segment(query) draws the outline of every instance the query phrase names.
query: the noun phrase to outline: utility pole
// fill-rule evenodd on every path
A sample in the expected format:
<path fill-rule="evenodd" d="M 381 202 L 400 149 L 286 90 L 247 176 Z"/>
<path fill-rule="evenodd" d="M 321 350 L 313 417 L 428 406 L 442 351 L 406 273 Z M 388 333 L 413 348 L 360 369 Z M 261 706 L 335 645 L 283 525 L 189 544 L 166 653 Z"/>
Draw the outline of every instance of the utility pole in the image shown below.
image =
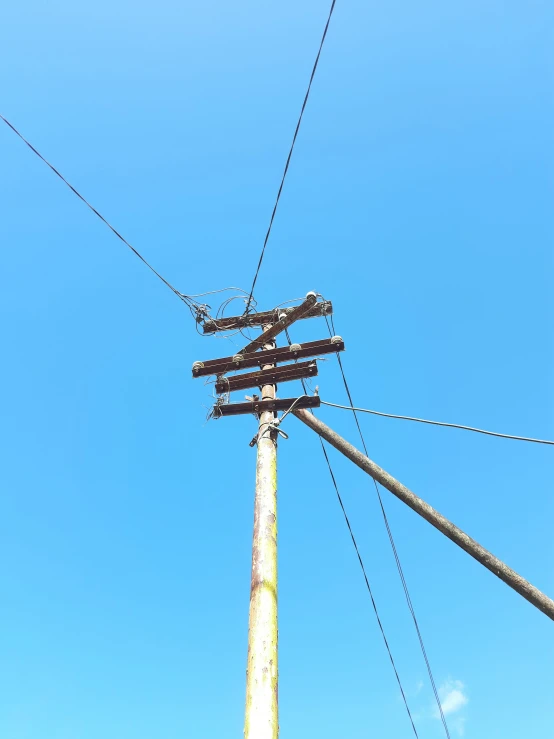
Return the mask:
<path fill-rule="evenodd" d="M 344 351 L 344 343 L 340 337 L 276 348 L 275 338 L 297 320 L 332 314 L 332 304 L 326 301 L 318 301 L 316 293 L 307 293 L 306 299 L 297 307 L 203 322 L 203 333 L 261 327 L 262 333 L 234 356 L 193 363 L 192 377 L 216 375 L 215 389 L 220 395 L 212 413 L 215 418 L 250 413 L 258 418 L 258 432 L 249 446 L 257 445 L 256 477 L 246 680 L 245 739 L 278 739 L 278 631 L 277 588 L 277 441 L 280 434 L 277 412 L 320 407 L 318 395 L 277 399 L 277 384 L 317 376 L 317 361 L 298 362 L 299 359 Z M 245 403 L 229 403 L 228 397 L 232 391 L 260 387 L 261 397 L 254 395 Z M 227 373 L 258 366 L 258 371 L 231 375 Z"/>
<path fill-rule="evenodd" d="M 234 356 L 195 362 L 191 370 L 194 378 L 216 375 L 215 389 L 219 396 L 211 412 L 214 418 L 252 413 L 258 420 L 258 431 L 249 446 L 257 446 L 256 476 L 246 683 L 245 739 L 278 739 L 278 641 L 277 598 L 277 442 L 279 435 L 287 437 L 279 427 L 278 412 L 292 413 L 357 465 L 536 607 L 554 620 L 554 602 L 341 437 L 307 410 L 320 407 L 319 395 L 282 398 L 277 397 L 277 385 L 318 375 L 316 357 L 345 350 L 344 343 L 340 336 L 277 348 L 275 338 L 297 320 L 332 314 L 332 303 L 318 299 L 317 293 L 308 293 L 305 300 L 297 307 L 201 321 L 204 334 L 235 330 L 261 328 L 262 333 Z M 229 402 L 231 392 L 257 387 L 262 394 L 246 398 L 247 402 Z M 251 372 L 239 372 L 250 368 L 258 368 Z M 298 362 L 307 357 L 310 361 Z"/>
<path fill-rule="evenodd" d="M 260 413 L 257 440 L 256 482 L 249 619 L 245 717 L 244 734 L 245 739 L 277 739 L 279 731 L 278 714 L 278 627 L 277 592 L 277 433 L 272 427 L 276 417 L 276 411 L 268 410 Z M 274 400 L 276 396 L 276 385 L 268 384 L 261 387 L 261 401 Z M 263 345 L 264 350 L 275 349 L 275 340 L 270 340 Z M 275 364 L 262 364 L 262 371 L 273 369 Z M 264 333 L 272 327 L 270 323 L 263 326 Z"/>

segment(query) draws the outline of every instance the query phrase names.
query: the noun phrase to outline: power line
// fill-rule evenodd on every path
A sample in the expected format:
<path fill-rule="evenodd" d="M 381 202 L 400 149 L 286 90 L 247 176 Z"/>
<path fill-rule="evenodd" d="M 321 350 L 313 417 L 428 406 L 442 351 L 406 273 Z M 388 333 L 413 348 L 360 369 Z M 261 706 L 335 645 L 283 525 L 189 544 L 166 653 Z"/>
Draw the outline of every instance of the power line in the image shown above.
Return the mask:
<path fill-rule="evenodd" d="M 0 117 L 15 134 L 47 165 L 70 189 L 132 252 L 177 296 L 186 303 L 194 316 L 202 315 L 202 306 L 191 297 L 183 294 L 175 288 L 159 273 L 154 268 L 107 220 L 102 214 L 98 211 L 78 192 L 58 170 L 48 161 L 42 155 L 1 113 Z"/>
<path fill-rule="evenodd" d="M 414 417 L 385 413 L 369 409 L 350 406 L 346 406 L 321 400 L 321 403 L 328 406 L 348 410 L 362 412 L 384 417 L 418 422 L 438 426 L 460 429 L 497 437 L 509 439 L 550 445 L 554 445 L 554 441 L 499 433 L 478 428 L 457 424 L 436 421 Z"/>
<path fill-rule="evenodd" d="M 322 439 L 320 438 L 321 447 L 326 460 L 339 503 L 352 540 L 370 597 L 375 614 L 393 669 L 413 731 L 416 737 L 419 737 L 408 705 L 406 697 L 384 630 L 366 572 L 364 564 L 348 517 L 341 497 L 325 446 Z"/>
<path fill-rule="evenodd" d="M 294 148 L 310 93 L 312 84 L 317 68 L 323 46 L 327 33 L 335 6 L 336 0 L 332 0 L 328 17 L 321 40 L 319 48 L 311 74 L 309 82 L 297 123 L 280 184 L 261 252 L 245 310 L 245 314 L 248 313 L 254 290 L 265 253 L 266 248 L 278 206 Z"/>
<path fill-rule="evenodd" d="M 418 739 L 418 734 L 408 704 L 407 700 L 385 632 L 379 614 L 377 606 L 367 575 L 365 568 L 354 534 L 342 500 L 336 479 L 323 440 L 319 437 L 322 450 L 341 509 L 350 534 L 351 538 L 364 578 L 381 634 L 395 675 L 412 728 L 415 735 Z M 303 377 L 301 381 L 305 396 L 309 394 Z M 292 344 L 288 329 L 284 329 L 289 346 Z M 311 410 L 312 415 L 315 412 Z"/>
<path fill-rule="evenodd" d="M 450 735 L 440 699 L 421 633 L 416 615 L 411 599 L 401 563 L 385 509 L 377 482 L 373 480 L 378 499 L 379 504 L 389 539 L 410 613 L 412 617 L 422 652 L 437 705 L 439 713 L 447 738 L 450 739 Z M 356 423 L 365 454 L 369 456 L 362 430 L 359 422 L 345 374 L 340 355 L 336 353 L 337 358 L 344 385 Z M 331 318 L 331 327 L 327 318 L 325 317 L 329 332 L 332 337 L 336 333 L 332 316 Z"/>

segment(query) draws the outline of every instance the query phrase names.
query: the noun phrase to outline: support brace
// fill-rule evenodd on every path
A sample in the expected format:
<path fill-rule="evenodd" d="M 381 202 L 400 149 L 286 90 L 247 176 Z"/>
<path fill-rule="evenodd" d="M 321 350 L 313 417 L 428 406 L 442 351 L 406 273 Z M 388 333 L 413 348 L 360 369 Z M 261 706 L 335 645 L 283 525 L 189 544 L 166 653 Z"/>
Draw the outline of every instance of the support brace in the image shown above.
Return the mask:
<path fill-rule="evenodd" d="M 487 550 L 384 470 L 312 414 L 304 410 L 293 410 L 294 415 L 364 471 L 455 543 L 538 609 L 554 621 L 554 601 L 543 593 Z"/>

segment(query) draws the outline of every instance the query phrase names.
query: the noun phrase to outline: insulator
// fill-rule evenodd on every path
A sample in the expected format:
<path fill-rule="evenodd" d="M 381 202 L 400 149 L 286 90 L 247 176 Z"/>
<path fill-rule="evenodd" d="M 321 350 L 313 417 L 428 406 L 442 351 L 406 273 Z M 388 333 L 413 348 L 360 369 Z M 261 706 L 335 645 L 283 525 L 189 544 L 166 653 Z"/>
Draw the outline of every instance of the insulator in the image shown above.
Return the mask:
<path fill-rule="evenodd" d="M 342 337 L 337 335 L 331 338 L 331 343 L 333 344 L 342 343 L 343 341 Z"/>

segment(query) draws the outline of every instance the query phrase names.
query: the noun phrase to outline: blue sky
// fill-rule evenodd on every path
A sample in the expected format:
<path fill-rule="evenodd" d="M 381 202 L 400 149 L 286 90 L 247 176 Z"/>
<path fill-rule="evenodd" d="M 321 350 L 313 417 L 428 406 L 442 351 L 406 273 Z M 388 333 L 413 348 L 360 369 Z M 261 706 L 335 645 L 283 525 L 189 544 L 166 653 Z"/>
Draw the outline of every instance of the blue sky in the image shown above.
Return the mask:
<path fill-rule="evenodd" d="M 242 736 L 254 469 L 253 418 L 243 417 L 204 424 L 210 390 L 189 377 L 191 363 L 234 352 L 228 340 L 200 338 L 186 309 L 4 126 L 0 131 L 2 216 L 0 220 L 3 332 L 0 498 L 1 637 L 0 734 L 8 739 L 131 739 Z M 354 398 L 362 406 L 553 439 L 553 187 L 552 6 L 547 2 L 373 3 L 338 1 L 256 291 L 263 309 L 315 289 L 334 301 L 336 327 L 347 343 L 344 363 Z M 2 111 L 180 291 L 194 293 L 234 285 L 249 288 L 327 11 L 327 3 L 126 3 L 23 2 L 4 7 L 0 35 L 3 62 Z M 279 455 L 281 737 L 409 738 L 411 732 L 316 437 L 290 417 Z M 385 502 L 453 736 L 480 739 L 552 736 L 552 623 L 385 492 Z M 552 448 L 364 416 L 363 427 L 371 457 L 547 593 L 554 594 L 552 527 Z M 369 479 L 333 452 L 332 460 L 421 739 L 442 736 L 425 670 Z M 335 360 L 321 363 L 318 383 L 324 400 L 346 401 Z M 358 444 L 353 418 L 342 410 L 322 409 L 321 418 Z M 293 340 L 324 338 L 326 326 L 315 319 L 293 327 Z"/>

